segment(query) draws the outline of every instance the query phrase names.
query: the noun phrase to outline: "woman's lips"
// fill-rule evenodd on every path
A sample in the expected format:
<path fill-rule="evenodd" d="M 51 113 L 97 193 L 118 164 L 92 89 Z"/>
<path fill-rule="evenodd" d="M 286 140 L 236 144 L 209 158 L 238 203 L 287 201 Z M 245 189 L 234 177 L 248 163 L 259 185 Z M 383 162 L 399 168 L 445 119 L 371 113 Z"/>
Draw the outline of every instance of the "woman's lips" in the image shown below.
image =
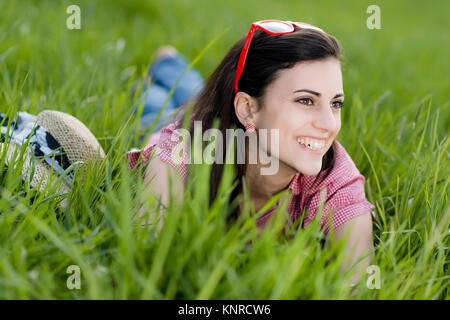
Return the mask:
<path fill-rule="evenodd" d="M 307 147 L 299 142 L 297 142 L 300 147 L 304 150 L 309 152 L 313 154 L 323 154 L 325 147 L 325 146 L 318 150 L 314 150 Z"/>
<path fill-rule="evenodd" d="M 303 150 L 307 151 L 313 154 L 323 154 L 325 150 L 327 139 L 325 138 L 318 138 L 310 136 L 298 136 L 297 138 L 296 136 L 296 141 L 300 146 Z M 322 148 L 318 149 L 314 149 L 308 148 L 305 144 L 310 142 L 313 146 L 322 144 Z"/>

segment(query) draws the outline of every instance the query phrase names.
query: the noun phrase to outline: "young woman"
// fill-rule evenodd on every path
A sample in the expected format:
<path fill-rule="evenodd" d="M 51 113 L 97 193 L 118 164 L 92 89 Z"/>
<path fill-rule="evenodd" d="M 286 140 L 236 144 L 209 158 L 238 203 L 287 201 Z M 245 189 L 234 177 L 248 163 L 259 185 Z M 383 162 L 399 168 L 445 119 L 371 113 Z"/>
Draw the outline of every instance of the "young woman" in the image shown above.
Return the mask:
<path fill-rule="evenodd" d="M 341 127 L 341 108 L 345 105 L 341 69 L 341 47 L 336 38 L 309 24 L 270 20 L 253 23 L 247 37 L 239 39 L 226 55 L 193 102 L 193 110 L 190 120 L 190 137 L 194 136 L 194 121 L 200 121 L 203 132 L 213 127 L 214 118 L 220 119 L 219 129 L 226 137 L 226 129 L 241 128 L 258 137 L 261 130 L 279 129 L 279 152 L 276 156 L 270 146 L 263 143 L 246 145 L 246 161 L 250 153 L 266 151 L 280 163 L 277 172 L 270 175 L 262 175 L 260 169 L 265 166 L 260 162 L 235 164 L 237 185 L 232 194 L 233 198 L 241 196 L 244 178 L 249 190 L 250 197 L 257 211 L 274 195 L 288 188 L 293 191 L 289 201 L 288 211 L 293 222 L 300 218 L 303 208 L 307 209 L 303 222 L 304 227 L 316 216 L 322 191 L 325 201 L 321 225 L 326 235 L 333 227 L 335 240 L 339 240 L 349 232 L 347 247 L 350 256 L 349 265 L 373 249 L 372 224 L 374 206 L 366 200 L 364 189 L 365 180 L 344 148 L 336 139 Z M 183 122 L 187 108 L 183 107 L 182 117 L 164 127 L 157 133 L 153 134 L 144 149 L 131 151 L 127 154 L 132 168 L 138 163 L 145 163 L 150 157 L 154 149 L 160 151 L 145 168 L 145 180 L 151 181 L 150 188 L 161 197 L 163 204 L 168 204 L 168 175 L 172 176 L 174 192 L 181 199 L 189 170 L 187 163 L 176 164 L 172 158 L 172 151 L 180 134 L 177 130 Z M 210 180 L 210 204 L 215 199 L 223 170 L 223 162 L 213 162 Z M 258 227 L 263 229 L 282 199 L 258 219 Z M 229 218 L 235 218 L 243 208 L 241 204 Z M 361 262 L 361 267 L 368 266 L 370 255 Z M 153 74 L 152 77 L 164 79 L 164 75 Z M 169 56 L 167 61 L 176 59 L 176 55 Z M 159 228 L 164 223 L 160 218 Z"/>

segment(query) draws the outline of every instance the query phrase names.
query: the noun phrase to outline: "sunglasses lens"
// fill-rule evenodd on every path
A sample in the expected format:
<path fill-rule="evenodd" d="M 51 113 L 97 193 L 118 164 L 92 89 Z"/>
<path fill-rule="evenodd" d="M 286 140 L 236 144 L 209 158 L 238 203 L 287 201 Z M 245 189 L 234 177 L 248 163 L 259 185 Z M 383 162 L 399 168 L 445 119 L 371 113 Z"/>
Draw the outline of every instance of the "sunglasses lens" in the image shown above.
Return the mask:
<path fill-rule="evenodd" d="M 266 21 L 261 23 L 261 26 L 270 31 L 276 33 L 291 32 L 294 30 L 293 29 L 291 25 L 280 22 L 274 21 Z"/>
<path fill-rule="evenodd" d="M 301 22 L 295 22 L 294 24 L 298 27 L 306 29 L 312 29 L 320 31 L 324 32 L 323 31 L 323 30 L 319 28 L 309 24 Z"/>

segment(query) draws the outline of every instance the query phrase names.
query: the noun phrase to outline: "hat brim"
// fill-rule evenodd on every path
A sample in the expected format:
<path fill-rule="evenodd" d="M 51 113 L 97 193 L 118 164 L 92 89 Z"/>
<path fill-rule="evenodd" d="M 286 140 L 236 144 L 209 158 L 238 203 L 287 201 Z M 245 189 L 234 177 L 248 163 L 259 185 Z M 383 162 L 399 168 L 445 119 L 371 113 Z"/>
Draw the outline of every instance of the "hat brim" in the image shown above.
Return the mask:
<path fill-rule="evenodd" d="M 70 163 L 72 164 L 79 161 L 86 162 L 90 162 L 96 160 L 103 161 L 105 157 L 104 151 L 92 132 L 78 119 L 71 115 L 60 111 L 50 110 L 44 110 L 36 116 L 36 123 L 46 129 L 46 130 L 59 144 L 64 151 Z"/>

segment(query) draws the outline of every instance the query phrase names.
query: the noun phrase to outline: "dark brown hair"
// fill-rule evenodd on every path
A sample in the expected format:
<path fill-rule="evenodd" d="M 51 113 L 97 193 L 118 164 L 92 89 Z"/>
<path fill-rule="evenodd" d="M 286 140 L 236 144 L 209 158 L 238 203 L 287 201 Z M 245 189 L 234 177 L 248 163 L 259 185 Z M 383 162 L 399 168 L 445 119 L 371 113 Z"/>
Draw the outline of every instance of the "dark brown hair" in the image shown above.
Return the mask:
<path fill-rule="evenodd" d="M 239 82 L 239 90 L 245 92 L 259 101 L 263 98 L 266 87 L 278 77 L 280 70 L 290 68 L 302 61 L 323 59 L 333 57 L 341 61 L 341 47 L 338 41 L 332 36 L 322 32 L 309 29 L 297 29 L 291 34 L 274 36 L 258 30 L 254 34 L 247 57 L 244 69 Z M 191 112 L 186 112 L 188 104 L 182 107 L 182 121 L 188 121 L 184 118 L 189 114 L 190 118 L 189 132 L 193 138 L 194 121 L 201 121 L 202 133 L 213 127 L 215 118 L 220 120 L 218 128 L 225 138 L 226 129 L 237 128 L 245 129 L 236 116 L 234 106 L 234 78 L 239 57 L 245 38 L 245 36 L 235 43 L 209 78 L 205 86 L 191 106 Z M 210 192 L 209 199 L 211 205 L 216 197 L 224 168 L 225 159 L 223 159 L 222 164 L 214 162 L 211 169 L 210 182 Z M 236 185 L 231 194 L 232 201 L 242 193 L 242 181 L 246 171 L 246 164 L 239 164 L 235 160 L 235 179 Z M 321 181 L 326 178 L 335 161 L 335 141 L 333 141 L 332 147 L 325 153 L 320 172 L 315 179 L 314 184 L 322 171 L 329 170 Z M 239 205 L 228 217 L 229 220 L 236 218 L 239 213 Z M 223 154 L 225 158 L 228 146 L 226 142 Z M 237 154 L 235 146 L 235 154 L 235 158 Z"/>

